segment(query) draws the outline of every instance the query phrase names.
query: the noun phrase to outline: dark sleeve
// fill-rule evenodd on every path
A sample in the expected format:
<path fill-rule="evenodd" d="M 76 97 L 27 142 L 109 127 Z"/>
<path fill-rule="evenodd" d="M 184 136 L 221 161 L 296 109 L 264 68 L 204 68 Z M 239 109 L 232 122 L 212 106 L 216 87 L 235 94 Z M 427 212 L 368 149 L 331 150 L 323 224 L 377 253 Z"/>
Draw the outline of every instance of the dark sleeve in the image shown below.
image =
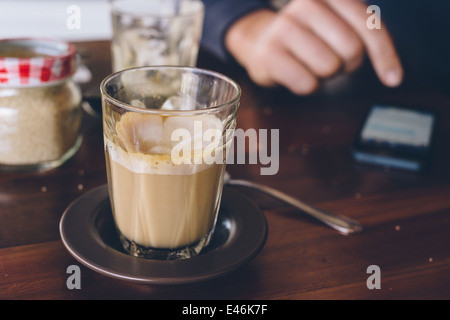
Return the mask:
<path fill-rule="evenodd" d="M 450 1 L 443 1 L 435 0 L 430 2 L 426 2 L 418 0 L 370 0 L 370 4 L 375 4 L 379 6 L 381 11 L 381 17 L 385 22 L 395 43 L 405 69 L 405 74 L 411 77 L 440 89 L 442 88 L 445 92 L 450 93 L 450 41 L 447 40 L 450 33 Z"/>
<path fill-rule="evenodd" d="M 268 2 L 261 0 L 203 0 L 205 7 L 205 16 L 202 39 L 201 43 L 203 48 L 207 50 L 223 61 L 229 61 L 231 58 L 225 47 L 224 39 L 227 30 L 231 25 L 235 21 L 246 14 L 252 11 L 263 8 L 270 8 Z"/>

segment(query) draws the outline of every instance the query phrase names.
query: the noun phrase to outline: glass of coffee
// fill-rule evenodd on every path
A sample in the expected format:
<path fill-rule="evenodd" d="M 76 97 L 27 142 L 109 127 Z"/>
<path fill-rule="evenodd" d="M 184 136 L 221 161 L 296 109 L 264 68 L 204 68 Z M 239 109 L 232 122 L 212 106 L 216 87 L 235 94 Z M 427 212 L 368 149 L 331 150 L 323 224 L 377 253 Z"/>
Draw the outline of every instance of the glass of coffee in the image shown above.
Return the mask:
<path fill-rule="evenodd" d="M 190 67 L 153 66 L 132 68 L 115 73 L 104 79 L 101 85 L 103 112 L 103 130 L 109 194 L 115 223 L 124 249 L 133 256 L 154 259 L 182 259 L 198 255 L 208 244 L 214 230 L 221 199 L 227 152 L 233 140 L 237 113 L 241 91 L 237 83 L 225 76 L 216 72 Z"/>
<path fill-rule="evenodd" d="M 112 48 L 113 72 L 132 67 L 155 65 L 179 65 L 192 67 L 196 65 L 203 24 L 204 12 L 204 6 L 202 0 L 111 0 L 111 16 L 113 33 Z"/>

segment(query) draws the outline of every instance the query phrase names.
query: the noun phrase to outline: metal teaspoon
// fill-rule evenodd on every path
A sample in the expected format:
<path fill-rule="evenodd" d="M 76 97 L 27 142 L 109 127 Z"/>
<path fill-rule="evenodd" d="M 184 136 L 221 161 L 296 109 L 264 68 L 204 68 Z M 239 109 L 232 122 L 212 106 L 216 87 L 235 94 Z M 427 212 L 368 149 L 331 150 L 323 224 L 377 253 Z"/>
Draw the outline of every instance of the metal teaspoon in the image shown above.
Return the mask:
<path fill-rule="evenodd" d="M 330 212 L 319 209 L 305 203 L 280 191 L 267 186 L 245 180 L 235 179 L 231 179 L 231 176 L 225 171 L 224 180 L 225 183 L 231 185 L 238 185 L 252 188 L 266 193 L 282 200 L 299 209 L 336 230 L 343 234 L 349 234 L 361 232 L 363 228 L 360 223 L 350 218 Z"/>

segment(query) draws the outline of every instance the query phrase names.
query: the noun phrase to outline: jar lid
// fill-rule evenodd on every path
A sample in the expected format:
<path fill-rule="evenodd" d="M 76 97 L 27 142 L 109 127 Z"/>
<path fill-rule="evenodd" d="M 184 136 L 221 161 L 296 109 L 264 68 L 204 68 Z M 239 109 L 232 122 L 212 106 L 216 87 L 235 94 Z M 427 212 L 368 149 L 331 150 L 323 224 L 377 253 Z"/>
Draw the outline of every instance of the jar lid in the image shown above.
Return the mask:
<path fill-rule="evenodd" d="M 0 86 L 37 86 L 51 83 L 62 80 L 71 76 L 76 71 L 76 49 L 74 45 L 57 40 L 49 39 L 43 39 L 24 38 L 20 39 L 6 39 L 0 40 Z"/>

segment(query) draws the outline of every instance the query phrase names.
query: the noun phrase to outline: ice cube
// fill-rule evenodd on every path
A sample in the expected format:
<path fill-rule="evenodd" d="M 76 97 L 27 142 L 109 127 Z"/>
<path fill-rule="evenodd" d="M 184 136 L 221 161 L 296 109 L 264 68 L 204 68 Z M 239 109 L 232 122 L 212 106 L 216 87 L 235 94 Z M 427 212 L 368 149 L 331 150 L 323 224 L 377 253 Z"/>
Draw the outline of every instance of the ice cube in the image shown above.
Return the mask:
<path fill-rule="evenodd" d="M 167 155 L 171 154 L 171 148 L 167 146 L 154 146 L 149 150 L 149 154 L 154 154 Z"/>
<path fill-rule="evenodd" d="M 199 116 L 181 117 L 170 117 L 166 119 L 163 125 L 163 140 L 166 141 L 171 142 L 172 146 L 182 143 L 182 144 L 189 143 L 195 143 L 195 146 L 200 146 L 203 148 L 210 142 L 202 140 L 207 130 L 214 129 L 222 131 L 222 124 L 219 118 L 214 115 L 197 115 Z M 172 134 L 174 134 L 181 140 L 172 140 Z"/>
<path fill-rule="evenodd" d="M 196 96 L 198 94 L 199 82 L 199 76 L 193 73 L 186 73 L 182 75 L 181 82 L 180 93 L 192 96 Z"/>
<path fill-rule="evenodd" d="M 198 103 L 195 99 L 190 96 L 186 94 L 179 94 L 181 95 L 177 95 L 169 97 L 164 103 L 161 108 L 163 110 L 193 110 L 200 109 L 202 105 Z"/>
<path fill-rule="evenodd" d="M 144 103 L 140 100 L 136 99 L 134 99 L 130 101 L 131 106 L 142 108 L 146 108 Z"/>
<path fill-rule="evenodd" d="M 161 117 L 154 115 L 142 114 L 129 112 L 123 115 L 121 119 L 116 126 L 117 134 L 117 138 L 122 144 L 126 151 L 133 152 L 151 153 L 150 150 L 154 147 L 160 145 L 163 137 L 163 125 Z"/>

